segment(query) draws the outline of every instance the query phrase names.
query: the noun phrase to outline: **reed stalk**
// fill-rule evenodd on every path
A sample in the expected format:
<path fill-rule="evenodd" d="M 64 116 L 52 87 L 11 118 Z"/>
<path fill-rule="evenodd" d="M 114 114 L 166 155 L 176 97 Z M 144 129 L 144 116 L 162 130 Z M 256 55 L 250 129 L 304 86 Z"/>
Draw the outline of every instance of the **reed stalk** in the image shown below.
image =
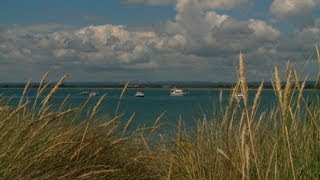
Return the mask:
<path fill-rule="evenodd" d="M 28 86 L 23 90 L 22 97 L 15 108 L 0 104 L 0 177 L 4 179 L 120 179 L 319 179 L 319 116 L 319 98 L 317 94 L 313 96 L 312 103 L 308 103 L 307 76 L 301 83 L 299 75 L 288 62 L 283 83 L 281 79 L 280 70 L 276 67 L 273 73 L 273 88 L 277 98 L 273 107 L 263 109 L 262 103 L 264 92 L 263 81 L 256 91 L 253 102 L 249 99 L 248 79 L 243 55 L 240 51 L 238 76 L 239 80 L 231 92 L 228 103 L 223 106 L 224 97 L 221 90 L 219 98 L 220 102 L 220 113 L 211 118 L 207 117 L 197 121 L 197 126 L 190 129 L 186 128 L 181 116 L 178 121 L 176 129 L 168 133 L 171 127 L 162 122 L 165 112 L 161 113 L 149 126 L 134 127 L 135 113 L 123 123 L 123 117 L 118 114 L 120 104 L 129 83 L 122 89 L 114 117 L 106 116 L 98 111 L 107 96 L 103 95 L 94 106 L 88 103 L 96 99 L 91 97 L 77 106 L 65 109 L 68 105 L 68 97 L 55 109 L 52 99 L 66 77 L 64 76 L 51 90 L 40 106 L 32 105 L 31 110 L 27 95 Z M 50 87 L 45 83 L 48 73 L 42 78 L 37 94 L 37 99 Z M 235 100 L 234 95 L 240 91 L 244 94 L 243 99 Z M 318 58 L 320 65 L 319 50 L 316 46 Z M 313 92 L 319 92 L 315 88 Z M 87 115 L 82 114 L 89 111 Z"/>

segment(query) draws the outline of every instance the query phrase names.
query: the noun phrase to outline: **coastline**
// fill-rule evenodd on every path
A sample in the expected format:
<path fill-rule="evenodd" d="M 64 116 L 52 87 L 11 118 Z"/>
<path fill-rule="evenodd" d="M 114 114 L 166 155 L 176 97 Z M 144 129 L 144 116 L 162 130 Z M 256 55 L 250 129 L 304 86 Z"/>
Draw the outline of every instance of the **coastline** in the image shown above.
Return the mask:
<path fill-rule="evenodd" d="M 110 90 L 121 90 L 124 88 L 122 87 L 61 87 L 58 89 L 100 89 L 105 90 L 103 89 Z M 185 90 L 231 90 L 234 88 L 225 88 L 207 87 L 178 87 Z M 169 90 L 173 88 L 174 87 L 166 88 L 152 87 L 134 88 L 129 87 L 128 90 Z M 24 87 L 0 87 L 0 89 L 24 89 Z M 249 90 L 256 90 L 259 88 L 253 88 L 249 87 Z M 273 88 L 264 88 L 264 90 L 273 90 Z M 37 87 L 30 87 L 33 88 L 39 88 Z M 309 89 L 313 89 L 315 88 L 311 88 Z"/>
<path fill-rule="evenodd" d="M 127 89 L 144 89 L 167 90 L 171 89 L 175 87 L 182 89 L 189 90 L 230 90 L 234 88 L 236 84 L 235 82 L 186 82 L 166 81 L 164 82 L 130 82 L 127 87 Z M 59 88 L 87 89 L 123 89 L 127 83 L 124 82 L 66 82 L 61 84 Z M 2 82 L 0 85 L 0 89 L 15 88 L 25 88 L 26 83 L 10 83 L 6 82 L 6 83 Z M 306 81 L 304 89 L 320 89 L 320 84 L 314 81 Z M 248 82 L 248 89 L 254 90 L 258 89 L 262 82 Z M 264 82 L 263 89 L 274 89 L 272 82 Z M 41 86 L 39 82 L 34 82 L 29 85 L 30 88 L 37 88 Z M 53 82 L 49 84 L 48 88 L 53 88 L 57 82 Z M 286 82 L 281 82 L 283 89 Z"/>

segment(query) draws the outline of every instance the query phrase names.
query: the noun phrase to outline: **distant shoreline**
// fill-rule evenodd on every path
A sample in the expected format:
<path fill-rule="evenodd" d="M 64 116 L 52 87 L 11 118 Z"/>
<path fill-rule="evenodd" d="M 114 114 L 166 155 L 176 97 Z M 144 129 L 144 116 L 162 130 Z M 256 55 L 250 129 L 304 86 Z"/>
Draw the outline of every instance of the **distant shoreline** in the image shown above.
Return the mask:
<path fill-rule="evenodd" d="M 236 84 L 233 82 L 219 82 L 215 83 L 205 82 L 176 82 L 147 82 L 143 83 L 135 82 L 130 82 L 127 88 L 130 89 L 171 89 L 175 87 L 183 89 L 206 90 L 215 90 L 226 89 L 224 90 L 232 89 Z M 126 83 L 122 82 L 91 83 L 79 82 L 80 83 L 72 82 L 66 82 L 61 85 L 60 88 L 88 89 L 123 89 Z M 0 89 L 9 88 L 25 88 L 26 83 L 0 83 Z M 308 81 L 305 85 L 305 89 L 320 89 L 320 82 L 318 84 L 314 81 Z M 248 85 L 249 89 L 258 89 L 262 82 L 249 82 Z M 265 82 L 263 89 L 273 89 L 272 82 Z M 37 88 L 41 85 L 38 83 L 31 83 L 30 86 L 32 88 Z M 56 85 L 56 81 L 49 84 L 48 88 L 52 88 Z M 284 86 L 286 82 L 282 82 L 282 86 Z M 315 85 L 317 84 L 317 88 Z"/>
<path fill-rule="evenodd" d="M 179 88 L 186 90 L 231 90 L 234 88 L 232 87 L 184 87 L 176 86 Z M 58 88 L 61 89 L 113 89 L 111 90 L 118 89 L 122 89 L 125 87 L 89 87 L 91 86 L 85 87 L 69 87 L 66 86 Z M 126 89 L 135 90 L 169 90 L 173 88 L 174 87 L 129 87 Z M 18 86 L 16 87 L 12 86 L 10 87 L 0 87 L 0 89 L 23 89 L 26 87 Z M 251 90 L 256 90 L 259 88 L 257 87 L 250 87 L 249 85 L 248 89 Z M 273 90 L 273 87 L 264 87 L 263 90 Z M 309 90 L 315 89 L 314 87 L 307 87 L 304 89 Z M 29 87 L 32 88 L 39 88 L 37 87 Z M 320 89 L 320 88 L 316 88 L 319 89 Z"/>

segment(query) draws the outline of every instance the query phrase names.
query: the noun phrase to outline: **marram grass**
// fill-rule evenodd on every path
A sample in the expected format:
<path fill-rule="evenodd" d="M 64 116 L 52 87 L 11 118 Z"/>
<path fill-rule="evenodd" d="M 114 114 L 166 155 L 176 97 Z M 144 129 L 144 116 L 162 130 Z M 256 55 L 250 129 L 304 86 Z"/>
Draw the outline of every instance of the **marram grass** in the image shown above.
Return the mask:
<path fill-rule="evenodd" d="M 77 107 L 69 109 L 64 108 L 68 97 L 61 104 L 59 108 L 52 108 L 51 101 L 57 91 L 67 75 L 63 76 L 59 82 L 48 94 L 44 101 L 39 103 L 37 98 L 33 103 L 29 102 L 26 96 L 29 86 L 27 85 L 17 107 L 10 107 L 3 100 L 0 107 L 0 179 L 320 179 L 320 123 L 319 98 L 316 90 L 312 102 L 308 102 L 304 94 L 305 80 L 301 83 L 301 79 L 293 69 L 287 68 L 285 84 L 282 83 L 279 70 L 275 67 L 273 83 L 275 92 L 278 98 L 278 103 L 271 108 L 264 111 L 258 111 L 263 89 L 263 82 L 258 89 L 253 102 L 247 101 L 248 89 L 244 58 L 240 53 L 239 80 L 226 107 L 220 107 L 216 116 L 211 119 L 199 120 L 194 131 L 190 132 L 183 127 L 183 121 L 179 121 L 175 140 L 165 134 L 160 136 L 158 131 L 161 127 L 161 117 L 155 120 L 154 126 L 140 128 L 133 131 L 128 131 L 134 115 L 125 124 L 121 125 L 119 119 L 121 115 L 105 118 L 97 115 L 104 96 L 98 101 L 91 111 L 87 106 L 90 98 Z M 45 82 L 48 74 L 44 75 L 36 97 L 40 97 L 48 86 Z M 233 98 L 239 90 L 244 94 L 242 99 Z M 87 112 L 88 116 L 82 116 L 83 112 Z"/>

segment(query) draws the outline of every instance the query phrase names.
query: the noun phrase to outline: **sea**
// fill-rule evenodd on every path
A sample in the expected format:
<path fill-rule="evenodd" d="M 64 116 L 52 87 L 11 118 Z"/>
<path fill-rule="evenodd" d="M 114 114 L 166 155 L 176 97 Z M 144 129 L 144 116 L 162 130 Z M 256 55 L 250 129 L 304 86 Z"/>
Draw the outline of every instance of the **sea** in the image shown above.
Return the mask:
<path fill-rule="evenodd" d="M 139 127 L 151 125 L 160 117 L 159 123 L 175 127 L 180 119 L 183 121 L 186 127 L 195 127 L 197 120 L 209 120 L 213 117 L 225 107 L 229 101 L 231 93 L 231 90 L 226 89 L 222 90 L 216 89 L 186 89 L 190 93 L 185 96 L 170 96 L 170 89 L 139 89 L 146 95 L 143 97 L 136 97 L 134 96 L 138 89 L 129 89 L 125 90 L 121 98 L 122 89 L 102 88 L 60 88 L 53 97 L 52 102 L 53 107 L 58 107 L 68 95 L 69 99 L 66 108 L 72 108 L 84 103 L 88 98 L 88 94 L 82 94 L 82 92 L 95 92 L 99 95 L 94 96 L 89 102 L 86 109 L 88 115 L 103 94 L 105 97 L 101 104 L 98 112 L 98 116 L 111 118 L 121 114 L 121 121 L 126 122 L 131 117 L 133 117 L 132 126 Z M 10 106 L 17 106 L 23 92 L 23 88 L 1 88 L 0 92 L 2 99 L 7 99 Z M 258 111 L 263 112 L 273 107 L 278 102 L 274 90 L 264 90 L 262 93 L 262 97 Z M 38 88 L 32 88 L 28 91 L 26 96 L 31 103 L 34 102 Z M 256 94 L 256 90 L 249 90 L 249 101 L 252 102 Z M 305 90 L 306 96 L 310 95 L 315 91 L 311 90 Z M 40 102 L 49 91 L 39 98 L 38 102 Z"/>

